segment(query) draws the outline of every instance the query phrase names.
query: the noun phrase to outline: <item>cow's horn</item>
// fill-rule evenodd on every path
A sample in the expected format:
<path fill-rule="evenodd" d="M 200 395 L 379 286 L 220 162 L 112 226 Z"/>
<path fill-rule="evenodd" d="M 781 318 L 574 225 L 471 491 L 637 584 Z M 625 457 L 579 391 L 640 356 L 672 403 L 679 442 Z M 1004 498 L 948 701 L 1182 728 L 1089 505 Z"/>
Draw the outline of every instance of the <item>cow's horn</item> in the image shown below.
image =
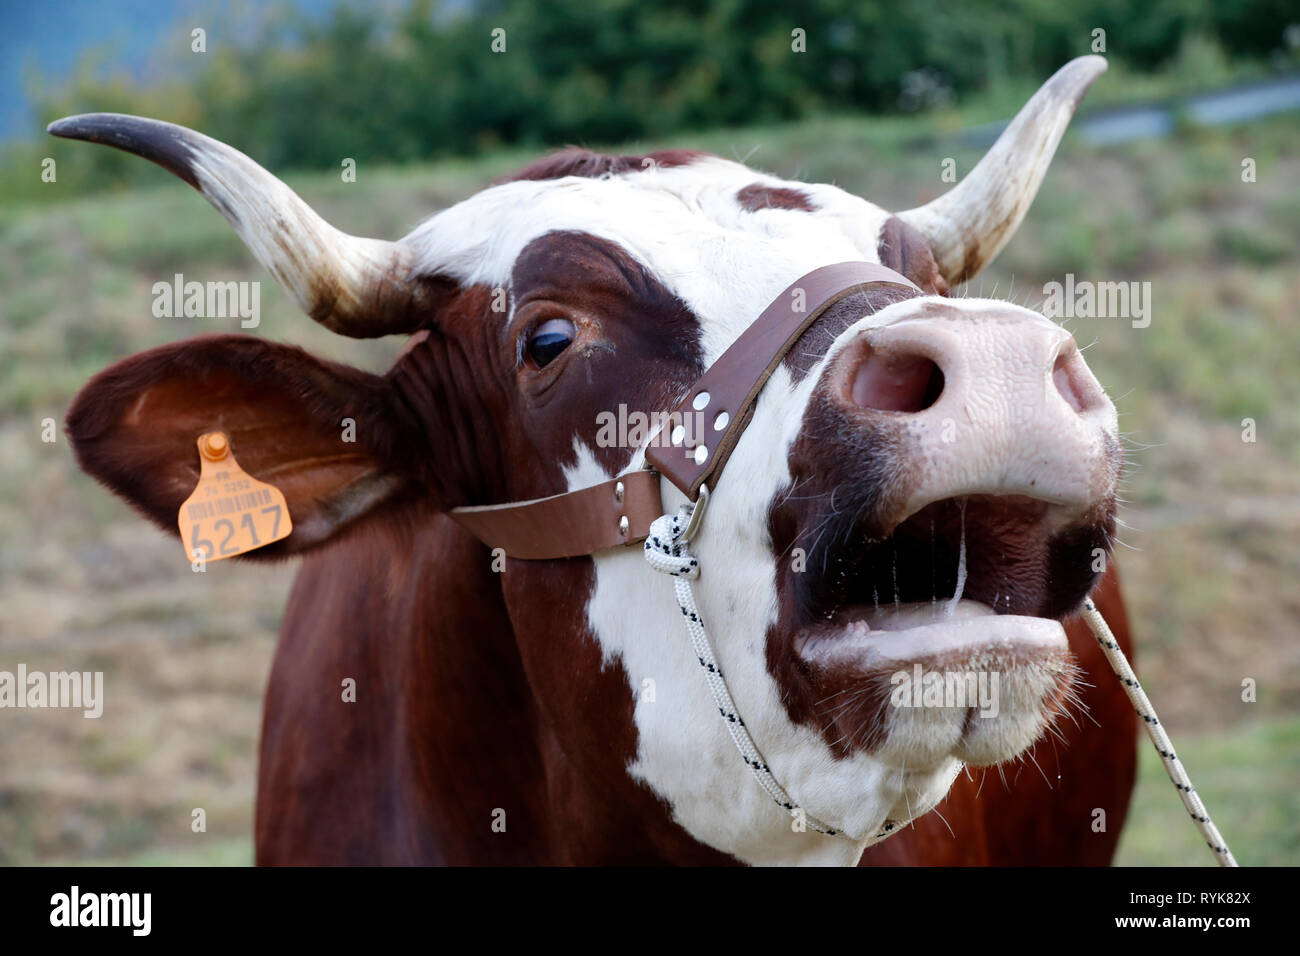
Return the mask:
<path fill-rule="evenodd" d="M 68 117 L 50 124 L 47 130 L 57 136 L 105 144 L 148 158 L 192 185 L 228 220 L 256 257 L 312 318 L 336 332 L 353 337 L 373 337 L 413 330 L 425 315 L 426 287 L 412 274 L 412 252 L 401 243 L 350 236 L 328 224 L 283 182 L 233 147 L 181 126 L 136 116 L 108 113 L 93 113 Z"/>
<path fill-rule="evenodd" d="M 1039 187 L 1065 129 L 1090 85 L 1108 68 L 1104 58 L 1094 55 L 1075 58 L 1055 73 L 1026 104 L 979 163 L 958 185 L 928 204 L 897 214 L 927 237 L 942 275 L 953 284 L 973 277 L 996 256 L 1020 224 Z"/>

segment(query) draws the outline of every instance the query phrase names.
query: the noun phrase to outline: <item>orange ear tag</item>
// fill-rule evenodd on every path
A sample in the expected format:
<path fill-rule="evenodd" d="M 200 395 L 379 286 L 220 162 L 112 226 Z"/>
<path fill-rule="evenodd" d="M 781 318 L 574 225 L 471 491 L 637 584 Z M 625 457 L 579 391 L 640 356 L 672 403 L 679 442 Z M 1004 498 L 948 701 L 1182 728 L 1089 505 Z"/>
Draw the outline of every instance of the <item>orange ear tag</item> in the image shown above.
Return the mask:
<path fill-rule="evenodd" d="M 216 561 L 250 551 L 287 537 L 293 529 L 285 497 L 277 488 L 253 478 L 240 467 L 231 450 L 227 436 L 220 431 L 201 435 L 197 442 L 201 461 L 201 475 L 195 490 L 181 506 L 178 521 L 180 533 L 188 560 Z"/>

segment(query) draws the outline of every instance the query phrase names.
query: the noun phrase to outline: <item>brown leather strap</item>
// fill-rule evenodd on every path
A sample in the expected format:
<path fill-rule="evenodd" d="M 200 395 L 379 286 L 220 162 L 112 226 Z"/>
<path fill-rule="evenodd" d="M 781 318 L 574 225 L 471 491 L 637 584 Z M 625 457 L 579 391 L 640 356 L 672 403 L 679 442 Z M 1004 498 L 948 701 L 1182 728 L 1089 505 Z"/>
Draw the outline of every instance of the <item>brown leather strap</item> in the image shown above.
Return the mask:
<path fill-rule="evenodd" d="M 640 541 L 646 537 L 651 523 L 663 514 L 660 492 L 660 476 L 653 471 L 639 470 L 594 486 L 545 498 L 490 506 L 457 508 L 448 512 L 451 518 L 490 547 L 503 549 L 510 558 L 539 559 L 574 557 Z"/>
<path fill-rule="evenodd" d="M 694 501 L 705 479 L 716 479 L 752 415 L 754 403 L 765 382 L 805 330 L 830 306 L 872 283 L 890 283 L 921 293 L 909 279 L 877 263 L 847 262 L 816 269 L 800 278 L 783 292 L 694 384 L 688 396 L 669 417 L 669 423 L 703 420 L 705 428 L 684 428 L 647 449 L 646 460 L 658 469 L 631 472 L 598 485 L 541 499 L 451 510 L 449 516 L 489 547 L 502 549 L 510 557 L 528 559 L 576 557 L 640 541 L 647 536 L 651 523 L 663 514 L 660 492 L 660 472 Z M 721 413 L 728 415 L 717 428 Z"/>
<path fill-rule="evenodd" d="M 753 405 L 764 384 L 803 332 L 827 308 L 870 283 L 893 283 L 921 293 L 919 288 L 904 276 L 884 266 L 865 262 L 845 262 L 814 270 L 789 285 L 696 382 L 681 404 L 669 416 L 670 422 L 703 421 L 704 428 L 680 428 L 668 442 L 659 442 L 647 450 L 646 459 L 693 501 L 701 485 L 711 477 L 716 479 L 753 413 Z M 726 415 L 721 429 L 716 427 L 721 413 Z"/>

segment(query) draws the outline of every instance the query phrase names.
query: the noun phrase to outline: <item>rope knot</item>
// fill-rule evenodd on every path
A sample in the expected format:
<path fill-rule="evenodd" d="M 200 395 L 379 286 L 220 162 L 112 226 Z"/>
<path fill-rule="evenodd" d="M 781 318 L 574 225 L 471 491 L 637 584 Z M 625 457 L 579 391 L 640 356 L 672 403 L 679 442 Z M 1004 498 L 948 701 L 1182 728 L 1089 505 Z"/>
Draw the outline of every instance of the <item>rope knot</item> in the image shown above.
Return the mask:
<path fill-rule="evenodd" d="M 697 560 L 687 549 L 681 538 L 689 523 L 689 512 L 684 509 L 676 515 L 664 515 L 652 522 L 648 535 L 644 543 L 644 551 L 647 562 L 654 570 L 675 577 L 693 579 L 699 578 L 699 565 Z"/>

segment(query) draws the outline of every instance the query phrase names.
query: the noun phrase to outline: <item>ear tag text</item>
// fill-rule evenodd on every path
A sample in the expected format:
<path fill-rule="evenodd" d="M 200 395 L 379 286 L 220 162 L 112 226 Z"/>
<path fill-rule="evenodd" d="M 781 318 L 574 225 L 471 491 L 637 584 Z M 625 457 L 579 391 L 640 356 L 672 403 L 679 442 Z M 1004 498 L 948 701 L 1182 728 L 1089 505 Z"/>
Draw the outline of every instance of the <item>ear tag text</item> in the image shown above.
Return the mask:
<path fill-rule="evenodd" d="M 250 551 L 287 537 L 293 529 L 285 496 L 276 487 L 253 478 L 242 469 L 235 458 L 226 435 L 219 431 L 202 434 L 197 441 L 202 469 L 200 479 L 194 491 L 181 506 L 177 522 L 188 562 L 202 556 L 209 562 L 223 559 Z"/>

